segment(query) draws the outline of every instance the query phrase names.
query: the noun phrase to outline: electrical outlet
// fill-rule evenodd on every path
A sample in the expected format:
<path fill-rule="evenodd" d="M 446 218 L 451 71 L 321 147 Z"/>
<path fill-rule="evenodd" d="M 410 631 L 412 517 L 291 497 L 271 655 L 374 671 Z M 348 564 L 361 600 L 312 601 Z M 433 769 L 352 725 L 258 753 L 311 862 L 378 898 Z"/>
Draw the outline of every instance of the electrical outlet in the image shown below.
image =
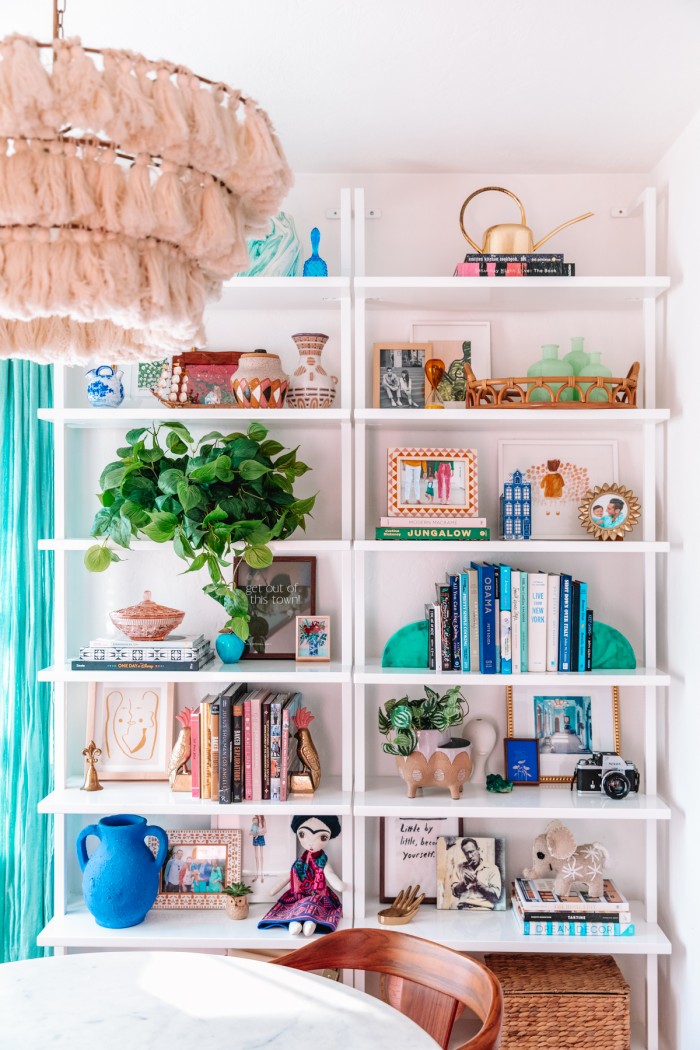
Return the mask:
<path fill-rule="evenodd" d="M 623 207 L 612 207 L 611 210 L 611 216 L 615 218 L 624 218 L 628 217 L 629 213 L 628 209 Z"/>

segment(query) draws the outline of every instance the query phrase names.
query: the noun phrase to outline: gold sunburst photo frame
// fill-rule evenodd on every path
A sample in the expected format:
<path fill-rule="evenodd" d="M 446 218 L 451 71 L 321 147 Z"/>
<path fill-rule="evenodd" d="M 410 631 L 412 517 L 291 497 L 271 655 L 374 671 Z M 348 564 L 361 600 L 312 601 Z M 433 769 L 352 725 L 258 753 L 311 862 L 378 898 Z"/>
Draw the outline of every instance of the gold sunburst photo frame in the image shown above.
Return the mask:
<path fill-rule="evenodd" d="M 626 532 L 630 532 L 639 522 L 641 514 L 640 502 L 632 491 L 621 485 L 610 483 L 597 486 L 587 492 L 579 508 L 580 525 L 597 540 L 623 540 Z"/>

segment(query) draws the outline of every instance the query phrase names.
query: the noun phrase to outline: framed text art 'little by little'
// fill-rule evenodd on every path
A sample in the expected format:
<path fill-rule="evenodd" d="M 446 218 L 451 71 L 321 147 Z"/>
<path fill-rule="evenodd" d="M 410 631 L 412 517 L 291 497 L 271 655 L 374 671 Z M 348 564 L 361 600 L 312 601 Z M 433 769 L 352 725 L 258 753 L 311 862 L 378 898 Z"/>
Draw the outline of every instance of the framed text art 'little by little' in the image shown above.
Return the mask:
<path fill-rule="evenodd" d="M 475 450 L 462 448 L 388 448 L 388 515 L 396 517 L 434 519 L 478 516 L 478 483 L 477 454 Z"/>

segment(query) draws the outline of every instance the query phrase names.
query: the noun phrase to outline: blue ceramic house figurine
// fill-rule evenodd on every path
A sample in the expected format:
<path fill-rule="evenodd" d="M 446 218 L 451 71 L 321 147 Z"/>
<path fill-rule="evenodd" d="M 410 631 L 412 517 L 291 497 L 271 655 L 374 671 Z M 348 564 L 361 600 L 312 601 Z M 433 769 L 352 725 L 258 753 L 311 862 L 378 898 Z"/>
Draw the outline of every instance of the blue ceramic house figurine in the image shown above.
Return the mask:
<path fill-rule="evenodd" d="M 319 256 L 318 251 L 320 240 L 320 230 L 315 226 L 311 231 L 310 237 L 312 249 L 312 255 L 304 262 L 303 269 L 303 276 L 308 277 L 328 277 L 328 268 L 326 262 Z"/>
<path fill-rule="evenodd" d="M 531 536 L 531 484 L 523 481 L 523 474 L 519 471 L 515 471 L 504 484 L 503 493 L 500 499 L 500 538 L 507 540 L 529 540 Z"/>

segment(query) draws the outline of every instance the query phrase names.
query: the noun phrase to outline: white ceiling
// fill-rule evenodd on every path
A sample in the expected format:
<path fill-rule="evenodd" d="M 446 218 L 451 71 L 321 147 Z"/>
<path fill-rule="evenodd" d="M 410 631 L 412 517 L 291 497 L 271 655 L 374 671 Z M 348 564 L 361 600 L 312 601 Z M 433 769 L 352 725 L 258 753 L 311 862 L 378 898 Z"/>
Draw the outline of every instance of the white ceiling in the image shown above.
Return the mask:
<path fill-rule="evenodd" d="M 224 80 L 258 100 L 271 116 L 295 172 L 644 172 L 650 170 L 700 107 L 700 2 L 691 0 L 277 0 L 66 0 L 65 33 L 93 46 L 123 47 L 180 62 L 207 77 Z M 52 0 L 0 0 L 0 35 L 17 31 L 49 40 L 52 21 Z"/>

